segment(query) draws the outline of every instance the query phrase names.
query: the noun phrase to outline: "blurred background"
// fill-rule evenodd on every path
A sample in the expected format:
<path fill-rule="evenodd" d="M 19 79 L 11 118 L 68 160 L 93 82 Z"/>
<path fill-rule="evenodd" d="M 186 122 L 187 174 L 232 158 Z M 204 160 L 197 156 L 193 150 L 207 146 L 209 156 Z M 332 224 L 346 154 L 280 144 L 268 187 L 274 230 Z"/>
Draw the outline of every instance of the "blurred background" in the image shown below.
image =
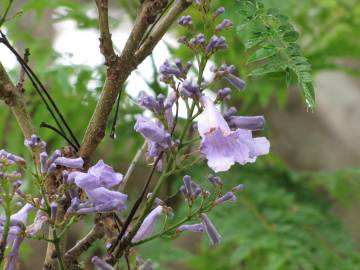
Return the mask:
<path fill-rule="evenodd" d="M 233 92 L 229 106 L 236 106 L 240 114 L 252 115 L 263 114 L 268 121 L 264 133 L 271 141 L 271 155 L 259 158 L 256 164 L 234 167 L 231 171 L 220 175 L 228 188 L 243 182 L 247 187 L 235 205 L 225 206 L 210 215 L 223 237 L 223 243 L 213 250 L 205 237 L 194 244 L 197 235 L 185 235 L 174 241 L 168 240 L 150 242 L 137 250 L 144 258 L 153 261 L 157 269 L 210 269 L 215 270 L 238 269 L 254 270 L 287 269 L 360 269 L 360 219 L 359 214 L 360 172 L 360 3 L 355 0 L 303 0 L 299 1 L 263 0 L 265 8 L 286 15 L 300 35 L 298 41 L 304 55 L 312 65 L 317 104 L 314 112 L 308 109 L 295 80 L 288 79 L 284 72 L 269 72 L 256 77 L 248 76 L 252 66 L 247 64 L 248 52 L 244 49 L 247 35 L 241 10 L 241 0 L 214 1 L 214 8 L 223 5 L 226 10 L 224 17 L 230 18 L 234 23 L 233 29 L 225 33 L 230 48 L 212 58 L 213 64 L 227 63 L 236 65 L 239 75 L 248 82 L 246 92 Z M 17 0 L 10 12 L 11 19 L 5 23 L 5 32 L 19 52 L 30 47 L 30 65 L 45 84 L 77 135 L 81 138 L 94 109 L 105 75 L 102 56 L 99 51 L 97 16 L 94 1 L 40 0 Z M 192 56 L 177 44 L 176 38 L 182 31 L 175 25 L 148 59 L 129 78 L 121 104 L 115 141 L 106 136 L 97 154 L 123 174 L 143 139 L 133 131 L 134 116 L 143 111 L 132 101 L 141 90 L 154 93 L 167 92 L 165 86 L 158 83 L 157 68 L 171 55 L 187 60 Z M 121 52 L 136 12 L 137 1 L 117 0 L 110 1 L 111 28 L 116 49 Z M 23 138 L 15 120 L 5 105 L 0 103 L 0 148 L 29 157 L 23 145 Z M 30 241 L 23 248 L 22 269 L 40 269 L 45 245 Z M 42 122 L 51 122 L 50 117 L 28 81 L 25 86 L 28 107 L 37 126 Z M 4 46 L 0 46 L 0 61 L 10 73 L 16 84 L 20 66 Z M 143 181 L 142 177 L 149 169 L 144 159 L 130 182 L 127 192 L 132 200 Z M 65 143 L 50 131 L 39 128 L 39 133 L 53 151 Z M 187 172 L 205 184 L 209 169 L 202 164 Z M 72 230 L 69 246 L 86 232 L 83 228 L 91 225 L 91 217 Z M 181 184 L 181 175 L 171 178 L 163 191 L 164 195 L 175 193 Z M 83 256 L 102 252 L 100 243 Z M 7 4 L 7 0 L 0 0 L 0 15 Z M 179 208 L 176 212 L 179 216 L 184 209 Z M 196 27 L 201 25 L 194 16 Z M 28 183 L 29 193 L 33 187 Z"/>

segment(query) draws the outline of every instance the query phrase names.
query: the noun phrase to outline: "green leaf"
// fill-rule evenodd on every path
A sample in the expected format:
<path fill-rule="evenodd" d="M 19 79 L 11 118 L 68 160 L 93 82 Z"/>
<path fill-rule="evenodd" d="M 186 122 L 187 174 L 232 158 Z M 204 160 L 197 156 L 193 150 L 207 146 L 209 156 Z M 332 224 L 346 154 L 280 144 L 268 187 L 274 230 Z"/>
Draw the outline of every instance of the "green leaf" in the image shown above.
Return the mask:
<path fill-rule="evenodd" d="M 277 50 L 272 46 L 266 46 L 268 47 L 264 47 L 258 50 L 250 56 L 247 60 L 247 64 L 258 61 L 266 59 L 276 54 L 277 52 Z"/>
<path fill-rule="evenodd" d="M 270 73 L 279 72 L 280 72 L 284 70 L 284 66 L 280 64 L 274 63 L 268 63 L 252 70 L 248 75 L 249 76 L 258 76 Z"/>

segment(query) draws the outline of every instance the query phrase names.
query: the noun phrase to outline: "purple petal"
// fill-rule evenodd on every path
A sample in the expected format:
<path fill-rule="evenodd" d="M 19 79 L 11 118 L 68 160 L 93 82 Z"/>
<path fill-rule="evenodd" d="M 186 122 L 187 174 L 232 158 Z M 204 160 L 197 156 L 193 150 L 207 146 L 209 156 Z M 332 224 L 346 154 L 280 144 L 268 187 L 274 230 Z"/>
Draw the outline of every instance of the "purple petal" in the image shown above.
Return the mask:
<path fill-rule="evenodd" d="M 81 157 L 77 158 L 69 158 L 63 157 L 59 157 L 54 160 L 54 162 L 57 166 L 58 165 L 70 168 L 78 169 L 82 169 L 84 164 L 84 162 L 82 158 Z"/>
<path fill-rule="evenodd" d="M 220 235 L 213 224 L 207 216 L 206 214 L 201 214 L 200 216 L 202 220 L 202 222 L 212 244 L 213 246 L 218 245 L 221 239 L 221 237 Z"/>
<path fill-rule="evenodd" d="M 228 75 L 224 77 L 225 79 L 226 80 L 235 87 L 240 90 L 243 90 L 244 89 L 246 84 L 245 81 L 244 81 L 236 76 L 232 74 L 228 74 Z"/>
<path fill-rule="evenodd" d="M 152 210 L 149 214 L 144 220 L 139 229 L 132 240 L 133 243 L 138 242 L 150 236 L 153 232 L 157 218 L 163 213 L 163 207 L 161 206 L 157 206 L 156 208 Z"/>

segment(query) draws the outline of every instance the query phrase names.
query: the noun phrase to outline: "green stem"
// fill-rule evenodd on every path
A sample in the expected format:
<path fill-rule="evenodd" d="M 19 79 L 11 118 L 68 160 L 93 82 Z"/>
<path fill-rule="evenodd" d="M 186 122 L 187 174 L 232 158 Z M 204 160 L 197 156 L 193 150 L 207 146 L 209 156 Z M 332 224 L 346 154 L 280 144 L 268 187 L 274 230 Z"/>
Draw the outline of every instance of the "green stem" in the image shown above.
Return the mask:
<path fill-rule="evenodd" d="M 5 21 L 8 13 L 10 9 L 12 4 L 13 4 L 13 0 L 9 0 L 9 2 L 4 14 L 1 19 L 0 22 L 0 29 L 1 27 Z"/>
<path fill-rule="evenodd" d="M 6 218 L 2 235 L 0 250 L 0 266 L 4 258 L 7 240 L 10 228 L 11 216 L 11 203 L 12 199 L 10 195 L 9 185 L 8 181 L 4 181 L 4 179 L 2 179 L 3 183 L 4 197 L 4 209 Z"/>
<path fill-rule="evenodd" d="M 57 255 L 57 258 L 60 270 L 65 270 L 64 263 L 61 254 L 60 242 L 60 238 L 57 235 L 56 230 L 57 229 L 53 228 L 53 244 L 54 244 Z"/>

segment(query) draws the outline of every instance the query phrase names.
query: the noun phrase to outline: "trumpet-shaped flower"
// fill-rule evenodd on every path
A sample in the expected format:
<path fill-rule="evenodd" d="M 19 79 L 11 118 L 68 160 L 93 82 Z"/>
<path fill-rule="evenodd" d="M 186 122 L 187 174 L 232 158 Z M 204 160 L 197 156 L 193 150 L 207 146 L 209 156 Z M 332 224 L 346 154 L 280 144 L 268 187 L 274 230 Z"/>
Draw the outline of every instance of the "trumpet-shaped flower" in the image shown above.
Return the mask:
<path fill-rule="evenodd" d="M 138 242 L 150 236 L 153 232 L 157 218 L 163 213 L 163 206 L 158 206 L 153 210 L 149 213 L 149 214 L 144 220 L 139 229 L 135 235 L 132 240 L 133 243 Z"/>
<path fill-rule="evenodd" d="M 198 129 L 199 133 L 202 138 L 200 150 L 204 154 L 208 161 L 208 166 L 214 170 L 215 172 L 226 171 L 236 162 L 243 165 L 249 162 L 254 162 L 257 156 L 267 154 L 269 151 L 269 141 L 265 138 L 253 138 L 251 131 L 247 130 L 239 129 L 232 131 L 226 121 L 210 99 L 204 95 L 201 99 L 204 109 L 198 118 Z"/>

